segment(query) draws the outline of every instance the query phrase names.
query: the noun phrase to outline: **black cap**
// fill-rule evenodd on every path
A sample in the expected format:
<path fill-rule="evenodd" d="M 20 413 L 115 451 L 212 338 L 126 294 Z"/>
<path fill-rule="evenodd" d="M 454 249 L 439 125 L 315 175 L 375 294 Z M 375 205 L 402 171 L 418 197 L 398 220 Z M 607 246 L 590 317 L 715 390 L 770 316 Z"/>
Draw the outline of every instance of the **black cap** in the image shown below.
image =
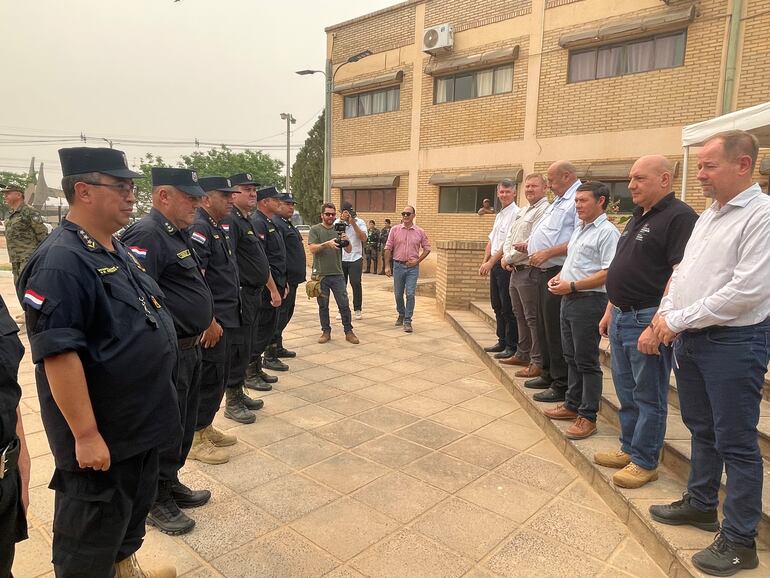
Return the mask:
<path fill-rule="evenodd" d="M 224 177 L 216 176 L 212 176 L 208 177 L 203 177 L 199 179 L 199 184 L 206 193 L 213 191 L 218 191 L 228 193 L 237 192 L 237 189 L 232 188 L 230 180 Z"/>
<path fill-rule="evenodd" d="M 294 197 L 289 193 L 285 193 L 282 195 L 280 200 L 287 203 L 296 204 L 296 201 Z"/>
<path fill-rule="evenodd" d="M 353 210 L 353 205 L 348 201 L 344 201 L 346 202 L 343 202 L 341 207 L 341 211 L 345 211 L 346 210 L 348 211 Z"/>
<path fill-rule="evenodd" d="M 272 186 L 268 186 L 261 189 L 257 191 L 257 200 L 260 201 L 264 199 L 270 198 L 274 198 L 281 199 L 283 195 L 276 188 Z"/>
<path fill-rule="evenodd" d="M 63 177 L 94 172 L 110 175 L 114 177 L 131 179 L 138 178 L 144 178 L 144 174 L 135 172 L 129 169 L 125 153 L 116 149 L 106 148 L 75 147 L 71 148 L 63 148 L 58 150 Z"/>
<path fill-rule="evenodd" d="M 205 191 L 201 188 L 197 174 L 194 170 L 175 168 L 154 167 L 151 169 L 152 181 L 152 186 L 170 185 L 193 197 L 200 197 L 205 196 Z"/>
<path fill-rule="evenodd" d="M 229 177 L 230 182 L 233 187 L 239 185 L 254 185 L 260 188 L 261 184 L 259 182 L 255 181 L 251 173 L 240 173 Z"/>

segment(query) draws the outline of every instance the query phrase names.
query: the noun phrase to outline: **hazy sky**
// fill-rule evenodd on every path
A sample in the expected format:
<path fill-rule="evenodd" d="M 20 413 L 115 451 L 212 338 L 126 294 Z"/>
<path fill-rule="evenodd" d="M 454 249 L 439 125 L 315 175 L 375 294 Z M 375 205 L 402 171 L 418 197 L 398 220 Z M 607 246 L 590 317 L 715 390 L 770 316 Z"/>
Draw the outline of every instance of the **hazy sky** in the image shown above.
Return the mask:
<path fill-rule="evenodd" d="M 324 104 L 324 76 L 297 76 L 294 71 L 306 68 L 324 69 L 325 27 L 394 4 L 399 0 L 285 0 L 281 1 L 239 0 L 0 0 L 0 170 L 27 171 L 31 155 L 44 162 L 47 184 L 58 187 L 61 176 L 56 149 L 79 143 L 23 144 L 8 141 L 30 141 L 29 135 L 78 138 L 82 131 L 88 138 L 87 145 L 108 145 L 98 138 L 113 139 L 133 163 L 144 152 L 158 153 L 168 161 L 176 161 L 179 154 L 191 152 L 194 147 L 134 146 L 119 144 L 120 139 L 206 141 L 280 146 L 284 149 L 264 150 L 279 159 L 285 159 L 285 124 L 279 113 L 291 112 L 297 120 L 291 143 L 301 144 Z"/>

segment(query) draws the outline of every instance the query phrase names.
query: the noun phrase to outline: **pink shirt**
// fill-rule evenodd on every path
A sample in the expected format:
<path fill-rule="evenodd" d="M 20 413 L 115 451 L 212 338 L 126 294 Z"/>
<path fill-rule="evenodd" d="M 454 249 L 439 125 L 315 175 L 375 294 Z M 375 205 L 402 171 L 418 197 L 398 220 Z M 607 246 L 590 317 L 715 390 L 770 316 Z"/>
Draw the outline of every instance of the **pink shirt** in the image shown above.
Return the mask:
<path fill-rule="evenodd" d="M 409 228 L 405 227 L 402 223 L 391 227 L 385 249 L 391 251 L 393 259 L 397 261 L 407 261 L 410 259 L 418 259 L 420 255 L 420 247 L 426 251 L 430 251 L 431 247 L 427 236 L 423 229 L 415 225 Z"/>

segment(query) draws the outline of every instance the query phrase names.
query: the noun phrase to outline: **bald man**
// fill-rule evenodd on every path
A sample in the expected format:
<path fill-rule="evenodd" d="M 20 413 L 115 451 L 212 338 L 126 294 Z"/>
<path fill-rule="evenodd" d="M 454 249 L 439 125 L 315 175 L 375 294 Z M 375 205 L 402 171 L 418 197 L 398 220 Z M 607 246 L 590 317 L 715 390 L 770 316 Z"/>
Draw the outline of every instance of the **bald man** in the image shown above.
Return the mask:
<path fill-rule="evenodd" d="M 667 398 L 671 367 L 671 348 L 660 343 L 650 326 L 674 267 L 682 260 L 684 250 L 698 215 L 671 191 L 673 172 L 672 164 L 662 155 L 643 156 L 635 162 L 629 174 L 629 189 L 636 208 L 618 243 L 615 257 L 608 271 L 606 283 L 609 301 L 605 314 L 600 323 L 600 333 L 611 340 L 612 374 L 620 404 L 620 450 L 613 452 L 596 453 L 594 457 L 596 463 L 608 467 L 621 468 L 613 477 L 613 482 L 620 487 L 637 488 L 658 477 L 657 468 L 666 428 Z"/>

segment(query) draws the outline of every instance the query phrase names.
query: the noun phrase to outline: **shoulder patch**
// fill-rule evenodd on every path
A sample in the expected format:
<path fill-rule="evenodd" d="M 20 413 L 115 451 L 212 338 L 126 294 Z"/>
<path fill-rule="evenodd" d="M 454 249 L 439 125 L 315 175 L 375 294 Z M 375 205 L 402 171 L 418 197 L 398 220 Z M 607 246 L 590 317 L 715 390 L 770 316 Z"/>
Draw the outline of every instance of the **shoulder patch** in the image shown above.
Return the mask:
<path fill-rule="evenodd" d="M 221 226 L 222 230 L 226 232 L 227 234 L 230 230 L 230 224 L 226 223 L 222 223 Z"/>
<path fill-rule="evenodd" d="M 147 249 L 145 248 L 140 247 L 136 246 L 128 246 L 127 248 L 137 257 L 142 259 L 146 258 L 147 254 Z"/>
<path fill-rule="evenodd" d="M 97 272 L 102 276 L 112 274 L 118 271 L 120 269 L 116 266 L 111 266 L 109 267 L 105 267 L 97 268 Z"/>
<path fill-rule="evenodd" d="M 88 249 L 92 251 L 96 251 L 98 246 L 95 240 L 83 229 L 79 229 L 78 234 L 81 240 Z"/>
<path fill-rule="evenodd" d="M 200 244 L 205 244 L 207 241 L 207 237 L 201 233 L 196 231 L 191 234 L 191 239 L 199 243 Z"/>
<path fill-rule="evenodd" d="M 25 292 L 23 299 L 23 303 L 33 308 L 33 309 L 40 310 L 45 302 L 46 298 L 38 293 L 28 288 Z"/>

